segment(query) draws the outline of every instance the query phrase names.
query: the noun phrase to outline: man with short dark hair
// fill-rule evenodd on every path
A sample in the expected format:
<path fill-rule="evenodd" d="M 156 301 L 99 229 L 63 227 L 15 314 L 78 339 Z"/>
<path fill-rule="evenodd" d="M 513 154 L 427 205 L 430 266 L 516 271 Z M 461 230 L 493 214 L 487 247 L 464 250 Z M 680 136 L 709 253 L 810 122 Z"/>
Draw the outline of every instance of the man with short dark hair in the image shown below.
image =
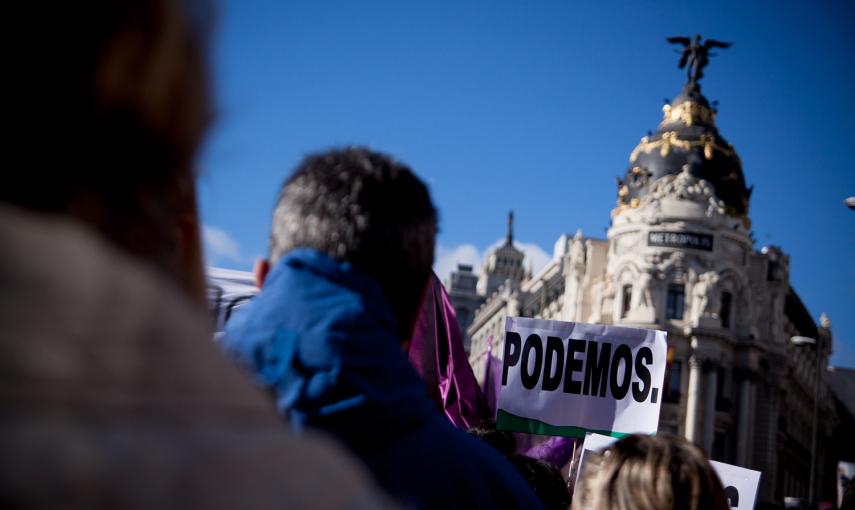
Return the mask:
<path fill-rule="evenodd" d="M 270 245 L 270 261 L 275 263 L 286 253 L 297 248 L 312 248 L 334 259 L 346 261 L 378 283 L 383 290 L 399 323 L 399 337 L 409 339 L 432 268 L 434 243 L 437 227 L 437 215 L 426 187 L 408 168 L 384 155 L 362 149 L 351 149 L 340 151 L 332 151 L 307 158 L 296 173 L 288 179 L 280 194 L 274 213 Z M 261 274 L 266 274 L 268 268 L 262 260 Z"/>
<path fill-rule="evenodd" d="M 384 155 L 364 149 L 352 148 L 308 156 L 284 185 L 274 212 L 270 260 L 255 265 L 261 294 L 227 324 L 223 344 L 275 394 L 277 406 L 298 427 L 317 427 L 337 437 L 367 464 L 382 486 L 400 499 L 419 508 L 540 508 L 540 503 L 513 467 L 492 449 L 452 427 L 432 406 L 421 381 L 403 353 L 411 334 L 431 272 L 436 228 L 436 213 L 425 185 L 405 166 Z"/>

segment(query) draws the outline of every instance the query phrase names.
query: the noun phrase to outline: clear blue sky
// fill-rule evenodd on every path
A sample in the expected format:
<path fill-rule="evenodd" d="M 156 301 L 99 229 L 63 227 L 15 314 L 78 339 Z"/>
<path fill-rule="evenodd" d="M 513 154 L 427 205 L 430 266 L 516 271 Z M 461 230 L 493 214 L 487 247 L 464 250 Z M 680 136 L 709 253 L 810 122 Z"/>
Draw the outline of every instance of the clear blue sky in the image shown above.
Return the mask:
<path fill-rule="evenodd" d="M 388 152 L 411 165 L 428 183 L 441 215 L 440 256 L 455 253 L 476 257 L 503 235 L 507 210 L 516 212 L 516 237 L 535 255 L 550 251 L 559 234 L 582 228 L 587 235 L 603 238 L 616 197 L 615 177 L 625 171 L 630 151 L 660 121 L 662 101 L 677 94 L 685 79 L 665 36 L 699 34 L 736 44 L 713 58 L 702 84 L 708 99 L 719 101 L 718 128 L 740 154 L 747 182 L 755 186 L 750 212 L 757 245 L 778 244 L 791 256 L 791 282 L 816 320 L 823 310 L 831 316 L 835 338 L 834 364 L 855 367 L 855 212 L 844 207 L 844 198 L 855 194 L 855 2 L 691 2 L 449 1 L 241 1 L 221 1 L 213 50 L 218 116 L 201 159 L 200 197 L 209 263 L 246 270 L 265 251 L 273 201 L 282 181 L 304 154 L 334 145 L 363 144 Z"/>

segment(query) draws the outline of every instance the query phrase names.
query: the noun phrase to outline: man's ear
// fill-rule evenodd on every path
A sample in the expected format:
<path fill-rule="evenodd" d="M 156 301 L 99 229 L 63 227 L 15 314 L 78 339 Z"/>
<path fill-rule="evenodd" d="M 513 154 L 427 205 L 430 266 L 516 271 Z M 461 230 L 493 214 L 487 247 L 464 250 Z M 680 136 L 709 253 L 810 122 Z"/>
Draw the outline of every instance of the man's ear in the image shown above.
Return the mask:
<path fill-rule="evenodd" d="M 270 264 L 268 260 L 263 258 L 259 258 L 254 265 L 253 271 L 255 279 L 255 284 L 258 289 L 262 289 L 264 283 L 270 270 Z"/>

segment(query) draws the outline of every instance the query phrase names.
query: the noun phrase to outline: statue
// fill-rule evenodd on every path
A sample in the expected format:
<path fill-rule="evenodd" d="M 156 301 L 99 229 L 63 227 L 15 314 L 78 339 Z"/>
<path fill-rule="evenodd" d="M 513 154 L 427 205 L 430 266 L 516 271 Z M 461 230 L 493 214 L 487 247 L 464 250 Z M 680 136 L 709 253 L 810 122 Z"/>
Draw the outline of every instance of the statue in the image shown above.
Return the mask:
<path fill-rule="evenodd" d="M 673 273 L 681 275 L 683 274 L 685 265 L 685 253 L 678 251 L 673 251 L 666 257 L 660 257 L 656 264 L 656 268 L 658 271 L 657 278 L 661 280 L 674 280 L 674 278 L 669 275 L 673 268 Z"/>
<path fill-rule="evenodd" d="M 584 320 L 581 316 L 583 278 L 585 271 L 585 246 L 581 229 L 579 229 L 571 241 L 569 241 L 569 251 L 567 263 L 564 269 L 565 278 L 565 287 L 564 302 L 562 310 L 562 319 L 571 321 Z"/>
<path fill-rule="evenodd" d="M 635 291 L 632 296 L 631 305 L 631 313 L 633 317 L 638 317 L 650 315 L 653 309 L 653 285 L 655 285 L 653 276 L 650 272 L 644 271 L 639 274 L 635 286 Z"/>
<path fill-rule="evenodd" d="M 613 320 L 613 309 L 615 297 L 615 289 L 612 278 L 607 277 L 603 279 L 602 292 L 602 302 L 600 306 L 600 312 L 601 320 Z"/>
<path fill-rule="evenodd" d="M 683 45 L 682 55 L 678 66 L 680 69 L 687 68 L 688 88 L 699 88 L 698 82 L 703 76 L 703 68 L 707 66 L 709 62 L 709 56 L 715 56 L 709 51 L 713 48 L 720 48 L 724 49 L 730 47 L 732 43 L 726 43 L 710 39 L 708 39 L 701 45 L 701 35 L 696 35 L 692 38 L 686 37 L 670 37 L 666 40 L 673 44 L 679 44 Z"/>
<path fill-rule="evenodd" d="M 584 264 L 585 260 L 585 249 L 582 230 L 578 229 L 570 244 L 569 250 L 570 260 L 574 265 L 579 264 Z"/>
<path fill-rule="evenodd" d="M 718 276 L 713 270 L 700 275 L 692 290 L 692 317 L 696 320 L 702 317 L 718 317 L 719 300 L 715 287 L 719 280 Z"/>
<path fill-rule="evenodd" d="M 831 322 L 826 313 L 822 311 L 820 318 L 820 324 L 821 328 L 826 329 L 831 329 Z"/>

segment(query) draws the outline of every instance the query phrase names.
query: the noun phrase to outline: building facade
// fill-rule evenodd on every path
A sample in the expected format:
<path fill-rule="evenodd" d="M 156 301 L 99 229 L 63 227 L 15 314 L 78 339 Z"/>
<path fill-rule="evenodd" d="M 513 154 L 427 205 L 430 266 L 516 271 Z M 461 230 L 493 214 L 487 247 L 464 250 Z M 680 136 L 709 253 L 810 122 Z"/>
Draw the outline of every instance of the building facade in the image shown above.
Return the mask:
<path fill-rule="evenodd" d="M 834 474 L 824 473 L 825 439 L 833 433 L 836 417 L 826 380 L 832 341 L 830 322 L 823 315 L 818 326 L 789 283 L 789 258 L 778 246 L 755 249 L 750 230 L 749 206 L 752 189 L 746 186 L 739 157 L 716 129 L 716 109 L 709 104 L 696 81 L 690 81 L 674 100 L 663 107 L 663 118 L 656 133 L 643 138 L 630 156 L 626 174 L 618 180 L 617 200 L 606 239 L 587 238 L 581 231 L 558 238 L 552 260 L 534 276 L 522 270 L 522 253 L 513 247 L 511 234 L 506 244 L 488 255 L 475 289 L 454 287 L 462 271 L 454 272 L 450 286 L 454 302 L 481 303 L 460 322 L 470 342 L 470 362 L 479 380 L 483 379 L 488 352 L 500 357 L 503 351 L 505 317 L 520 316 L 659 329 L 668 332 L 669 360 L 659 430 L 680 434 L 702 446 L 712 458 L 763 472 L 759 500 L 781 502 L 786 497 L 808 498 L 812 481 L 816 498 L 831 499 L 822 493 L 822 480 Z M 811 454 L 816 430 L 815 473 L 811 476 Z"/>

